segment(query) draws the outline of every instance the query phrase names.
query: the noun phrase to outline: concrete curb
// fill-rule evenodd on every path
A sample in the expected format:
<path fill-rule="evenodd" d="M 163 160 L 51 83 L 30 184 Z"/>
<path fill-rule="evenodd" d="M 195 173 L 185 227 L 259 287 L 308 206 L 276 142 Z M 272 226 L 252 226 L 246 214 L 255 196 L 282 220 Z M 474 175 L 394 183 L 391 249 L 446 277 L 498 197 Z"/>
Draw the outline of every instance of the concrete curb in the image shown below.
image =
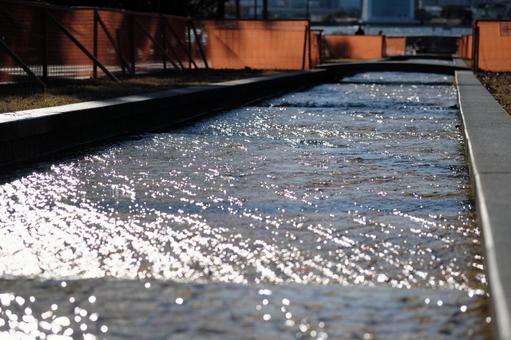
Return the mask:
<path fill-rule="evenodd" d="M 351 75 L 364 72 L 401 72 L 424 73 L 429 73 L 447 75 L 454 75 L 456 71 L 468 70 L 468 67 L 464 66 L 449 65 L 430 63 L 423 63 L 400 61 L 378 61 L 376 62 L 362 62 L 338 64 L 328 64 L 318 65 L 317 68 L 324 69 L 334 74 L 340 75 L 342 76 Z"/>
<path fill-rule="evenodd" d="M 485 247 L 494 322 L 497 337 L 501 339 L 511 339 L 511 319 L 510 315 L 511 297 L 511 266 L 509 258 L 511 238 L 511 156 L 509 149 L 511 142 L 511 117 L 498 103 L 479 81 L 471 71 L 457 71 L 456 76 L 456 83 L 458 88 L 460 109 L 463 123 L 470 166 L 471 176 L 473 181 L 479 220 L 482 228 Z"/>
<path fill-rule="evenodd" d="M 211 84 L 206 86 L 177 89 L 110 99 L 101 101 L 86 102 L 62 106 L 0 114 L 0 168 L 24 162 L 37 160 L 55 153 L 87 144 L 122 135 L 160 129 L 195 119 L 208 113 L 234 107 L 263 98 L 325 82 L 327 78 L 327 72 L 323 70 L 314 70 L 307 72 L 296 72 Z"/>

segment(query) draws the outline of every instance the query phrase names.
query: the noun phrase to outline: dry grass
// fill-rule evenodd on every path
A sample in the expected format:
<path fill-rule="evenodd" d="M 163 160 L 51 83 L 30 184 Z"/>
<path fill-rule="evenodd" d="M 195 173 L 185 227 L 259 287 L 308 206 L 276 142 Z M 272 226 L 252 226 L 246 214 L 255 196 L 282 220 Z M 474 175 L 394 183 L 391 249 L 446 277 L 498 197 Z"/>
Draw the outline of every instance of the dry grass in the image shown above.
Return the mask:
<path fill-rule="evenodd" d="M 92 80 L 53 80 L 49 82 L 47 90 L 43 92 L 30 86 L 18 85 L 0 85 L 0 112 L 9 112 L 61 105 L 93 100 L 98 100 L 167 89 L 182 87 L 202 85 L 210 83 L 267 75 L 277 73 L 272 71 L 238 70 L 193 70 L 191 71 L 170 71 L 139 76 L 123 79 L 122 83 L 115 83 L 106 79 Z"/>
<path fill-rule="evenodd" d="M 367 61 L 369 60 L 365 60 L 346 58 L 330 58 L 322 61 L 323 64 L 344 64 L 360 62 Z"/>
<path fill-rule="evenodd" d="M 482 73 L 478 75 L 480 80 L 486 87 L 497 99 L 502 106 L 511 114 L 511 73 Z"/>

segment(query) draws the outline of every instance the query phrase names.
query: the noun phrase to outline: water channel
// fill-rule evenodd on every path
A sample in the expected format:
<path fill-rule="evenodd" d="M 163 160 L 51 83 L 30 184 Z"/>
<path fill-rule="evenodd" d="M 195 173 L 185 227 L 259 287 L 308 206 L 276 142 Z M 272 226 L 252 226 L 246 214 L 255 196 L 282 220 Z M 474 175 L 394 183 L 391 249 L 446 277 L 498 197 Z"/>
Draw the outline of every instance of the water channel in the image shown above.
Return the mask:
<path fill-rule="evenodd" d="M 491 324 L 480 231 L 475 221 L 457 106 L 457 95 L 451 76 L 371 72 L 234 110 L 171 131 L 146 134 L 95 147 L 1 178 L 0 188 L 0 335 L 82 338 L 231 339 L 287 339 L 304 338 L 333 339 L 489 337 Z"/>

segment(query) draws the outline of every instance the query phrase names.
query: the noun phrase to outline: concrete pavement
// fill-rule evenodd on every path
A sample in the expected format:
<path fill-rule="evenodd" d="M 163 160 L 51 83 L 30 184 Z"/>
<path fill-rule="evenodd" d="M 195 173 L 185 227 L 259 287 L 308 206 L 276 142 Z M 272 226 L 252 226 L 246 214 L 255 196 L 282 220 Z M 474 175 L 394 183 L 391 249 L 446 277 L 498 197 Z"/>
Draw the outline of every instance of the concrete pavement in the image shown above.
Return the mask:
<path fill-rule="evenodd" d="M 458 71 L 455 76 L 459 94 L 459 101 L 466 141 L 466 147 L 469 158 L 471 177 L 473 181 L 479 221 L 483 232 L 494 321 L 496 322 L 496 335 L 501 339 L 511 339 L 511 319 L 510 315 L 511 297 L 511 257 L 510 253 L 511 233 L 511 117 L 485 88 L 471 71 Z"/>

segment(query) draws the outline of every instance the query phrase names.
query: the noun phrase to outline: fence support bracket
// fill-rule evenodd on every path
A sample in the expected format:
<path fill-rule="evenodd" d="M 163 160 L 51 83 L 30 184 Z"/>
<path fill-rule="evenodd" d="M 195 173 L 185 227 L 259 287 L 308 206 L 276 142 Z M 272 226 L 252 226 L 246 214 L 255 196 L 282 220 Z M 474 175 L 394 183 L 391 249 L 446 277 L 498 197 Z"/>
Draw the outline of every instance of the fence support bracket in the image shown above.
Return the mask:
<path fill-rule="evenodd" d="M 124 58 L 121 52 L 120 41 L 120 39 L 116 39 L 119 41 L 117 43 L 112 35 L 101 17 L 97 11 L 95 11 L 95 14 L 98 22 L 111 44 L 117 54 L 118 57 L 121 64 L 121 68 L 126 68 L 132 75 L 134 72 L 129 65 L 129 63 Z"/>
<path fill-rule="evenodd" d="M 168 18 L 164 17 L 163 18 L 164 23 L 169 30 L 173 36 L 177 41 L 184 53 L 188 56 L 189 60 L 197 70 L 198 68 L 198 67 L 191 55 L 191 51 L 188 51 L 188 50 L 184 44 L 180 39 L 178 35 L 172 27 L 168 21 Z"/>
<path fill-rule="evenodd" d="M 4 40 L 0 38 L 0 46 L 14 59 L 31 78 L 37 82 L 40 87 L 44 90 L 46 89 L 46 84 L 31 70 L 15 52 L 11 50 Z"/>
<path fill-rule="evenodd" d="M 189 23 L 191 27 L 195 37 L 197 44 L 199 48 L 200 53 L 205 65 L 206 69 L 209 69 L 209 67 L 206 56 L 203 49 L 200 39 L 200 37 L 197 32 L 195 25 L 194 26 L 193 20 L 189 19 Z"/>
<path fill-rule="evenodd" d="M 120 80 L 107 69 L 89 50 L 76 38 L 57 20 L 50 14 L 48 12 L 48 16 L 51 20 L 69 39 L 90 59 L 112 80 L 116 82 L 120 82 Z"/>
<path fill-rule="evenodd" d="M 163 47 L 157 40 L 153 38 L 149 32 L 134 18 L 134 22 L 149 39 L 154 44 L 173 66 L 174 68 L 179 69 L 179 68 L 184 69 L 179 60 L 179 58 L 177 58 L 177 60 L 180 65 L 177 64 L 172 60 Z"/>

